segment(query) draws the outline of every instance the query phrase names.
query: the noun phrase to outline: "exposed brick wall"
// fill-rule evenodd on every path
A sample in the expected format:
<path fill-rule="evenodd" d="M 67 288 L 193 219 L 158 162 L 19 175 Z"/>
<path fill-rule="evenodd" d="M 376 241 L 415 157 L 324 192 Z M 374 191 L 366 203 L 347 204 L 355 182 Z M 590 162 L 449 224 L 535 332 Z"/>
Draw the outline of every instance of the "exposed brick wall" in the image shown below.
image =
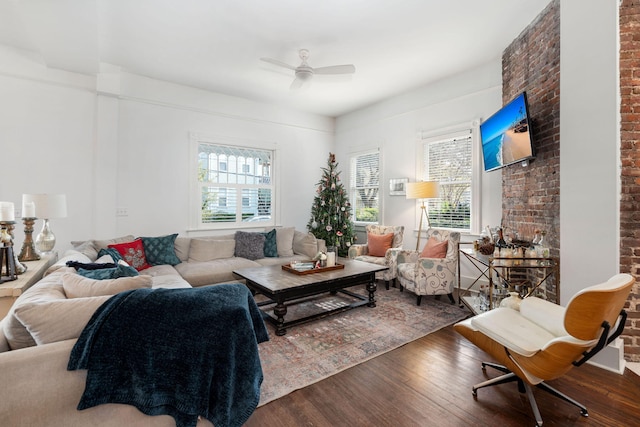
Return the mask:
<path fill-rule="evenodd" d="M 640 281 L 640 0 L 624 0 L 620 7 L 620 80 L 621 102 L 621 161 L 622 165 L 621 182 L 621 206 L 620 219 L 621 249 L 620 272 L 630 272 Z M 623 336 L 625 343 L 625 358 L 630 361 L 640 362 L 640 286 L 637 282 L 629 299 L 627 308 L 629 315 Z"/>
<path fill-rule="evenodd" d="M 518 232 L 520 238 L 531 240 L 535 229 L 546 230 L 545 239 L 554 257 L 559 255 L 560 178 L 559 174 L 560 134 L 560 24 L 559 0 L 554 0 L 545 9 L 504 51 L 502 59 L 503 105 L 522 92 L 526 90 L 530 109 L 531 129 L 534 140 L 535 157 L 526 168 L 516 164 L 503 169 L 503 191 L 502 224 L 509 235 L 514 230 Z M 547 285 L 547 298 L 555 302 L 555 280 L 551 280 Z"/>

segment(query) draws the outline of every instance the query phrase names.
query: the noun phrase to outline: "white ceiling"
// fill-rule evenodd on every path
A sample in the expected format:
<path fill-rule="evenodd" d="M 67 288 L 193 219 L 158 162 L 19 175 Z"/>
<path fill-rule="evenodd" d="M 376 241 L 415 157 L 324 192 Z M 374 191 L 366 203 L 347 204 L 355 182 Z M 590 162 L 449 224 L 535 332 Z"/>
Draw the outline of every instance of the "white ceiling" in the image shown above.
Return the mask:
<path fill-rule="evenodd" d="M 120 66 L 125 71 L 217 92 L 276 104 L 288 108 L 335 117 L 499 58 L 503 50 L 545 8 L 549 0 L 192 0 L 0 0 L 0 43 L 24 50 L 49 67 L 96 75 L 100 62 Z M 303 91 L 289 91 L 294 71 L 261 61 L 260 57 L 270 57 L 295 66 L 299 65 L 298 51 L 302 47 L 310 50 L 309 66 L 315 67 L 354 63 L 357 72 L 352 76 L 314 76 L 311 86 Z"/>

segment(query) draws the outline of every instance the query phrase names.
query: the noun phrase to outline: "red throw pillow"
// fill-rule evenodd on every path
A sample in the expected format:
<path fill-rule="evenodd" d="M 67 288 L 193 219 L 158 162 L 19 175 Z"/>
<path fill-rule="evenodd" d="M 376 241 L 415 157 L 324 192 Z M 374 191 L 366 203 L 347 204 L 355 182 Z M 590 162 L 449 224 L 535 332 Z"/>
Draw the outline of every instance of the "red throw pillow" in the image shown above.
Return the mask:
<path fill-rule="evenodd" d="M 420 258 L 445 258 L 448 248 L 448 239 L 441 242 L 431 236 L 426 245 L 421 253 Z"/>
<path fill-rule="evenodd" d="M 109 248 L 115 248 L 124 260 L 138 271 L 140 271 L 150 267 L 150 266 L 147 262 L 142 240 L 139 238 L 133 241 L 125 243 L 108 245 Z"/>
<path fill-rule="evenodd" d="M 369 233 L 367 235 L 368 255 L 373 256 L 380 257 L 384 257 L 386 253 L 387 249 L 391 249 L 394 236 L 394 233 L 390 233 L 382 235 Z"/>

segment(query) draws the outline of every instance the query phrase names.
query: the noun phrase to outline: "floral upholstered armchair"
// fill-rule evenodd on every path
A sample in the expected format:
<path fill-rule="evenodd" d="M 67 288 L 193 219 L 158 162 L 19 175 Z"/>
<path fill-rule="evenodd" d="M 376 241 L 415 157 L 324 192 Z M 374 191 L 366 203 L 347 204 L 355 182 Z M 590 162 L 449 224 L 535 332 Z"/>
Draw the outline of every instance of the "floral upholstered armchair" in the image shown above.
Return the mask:
<path fill-rule="evenodd" d="M 402 249 L 403 240 L 404 226 L 366 225 L 367 239 L 367 244 L 355 244 L 350 247 L 348 253 L 349 258 L 381 265 L 387 266 L 388 270 L 383 271 L 376 273 L 376 279 L 385 281 L 385 285 L 387 290 L 389 289 L 389 282 L 393 281 L 394 288 L 397 275 L 396 268 L 396 258 L 395 254 Z"/>
<path fill-rule="evenodd" d="M 436 299 L 443 294 L 447 295 L 454 304 L 453 291 L 457 284 L 458 247 L 460 240 L 460 233 L 451 231 L 429 228 L 426 233 L 428 242 L 422 252 L 404 250 L 397 252 L 397 278 L 400 283 L 401 291 L 406 289 L 417 294 L 417 305 L 421 304 L 422 295 L 436 295 Z"/>

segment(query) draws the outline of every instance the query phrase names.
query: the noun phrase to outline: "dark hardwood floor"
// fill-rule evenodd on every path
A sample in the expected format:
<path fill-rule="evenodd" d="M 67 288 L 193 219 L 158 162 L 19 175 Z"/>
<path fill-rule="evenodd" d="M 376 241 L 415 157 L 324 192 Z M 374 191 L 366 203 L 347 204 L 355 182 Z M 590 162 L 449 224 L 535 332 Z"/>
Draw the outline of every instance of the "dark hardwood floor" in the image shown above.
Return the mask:
<path fill-rule="evenodd" d="M 499 385 L 479 390 L 477 400 L 472 395 L 471 386 L 500 374 L 490 368 L 483 374 L 480 361 L 490 361 L 487 355 L 454 331 L 452 326 L 439 331 L 283 397 L 257 409 L 245 426 L 252 427 L 317 426 L 535 426 L 535 421 L 525 394 L 518 393 L 516 383 Z M 589 418 L 581 417 L 579 409 L 538 389 L 534 391 L 545 426 L 625 426 L 640 426 L 640 378 L 628 369 L 621 375 L 586 364 L 572 370 L 563 377 L 548 383 L 585 405 L 589 411 Z"/>

